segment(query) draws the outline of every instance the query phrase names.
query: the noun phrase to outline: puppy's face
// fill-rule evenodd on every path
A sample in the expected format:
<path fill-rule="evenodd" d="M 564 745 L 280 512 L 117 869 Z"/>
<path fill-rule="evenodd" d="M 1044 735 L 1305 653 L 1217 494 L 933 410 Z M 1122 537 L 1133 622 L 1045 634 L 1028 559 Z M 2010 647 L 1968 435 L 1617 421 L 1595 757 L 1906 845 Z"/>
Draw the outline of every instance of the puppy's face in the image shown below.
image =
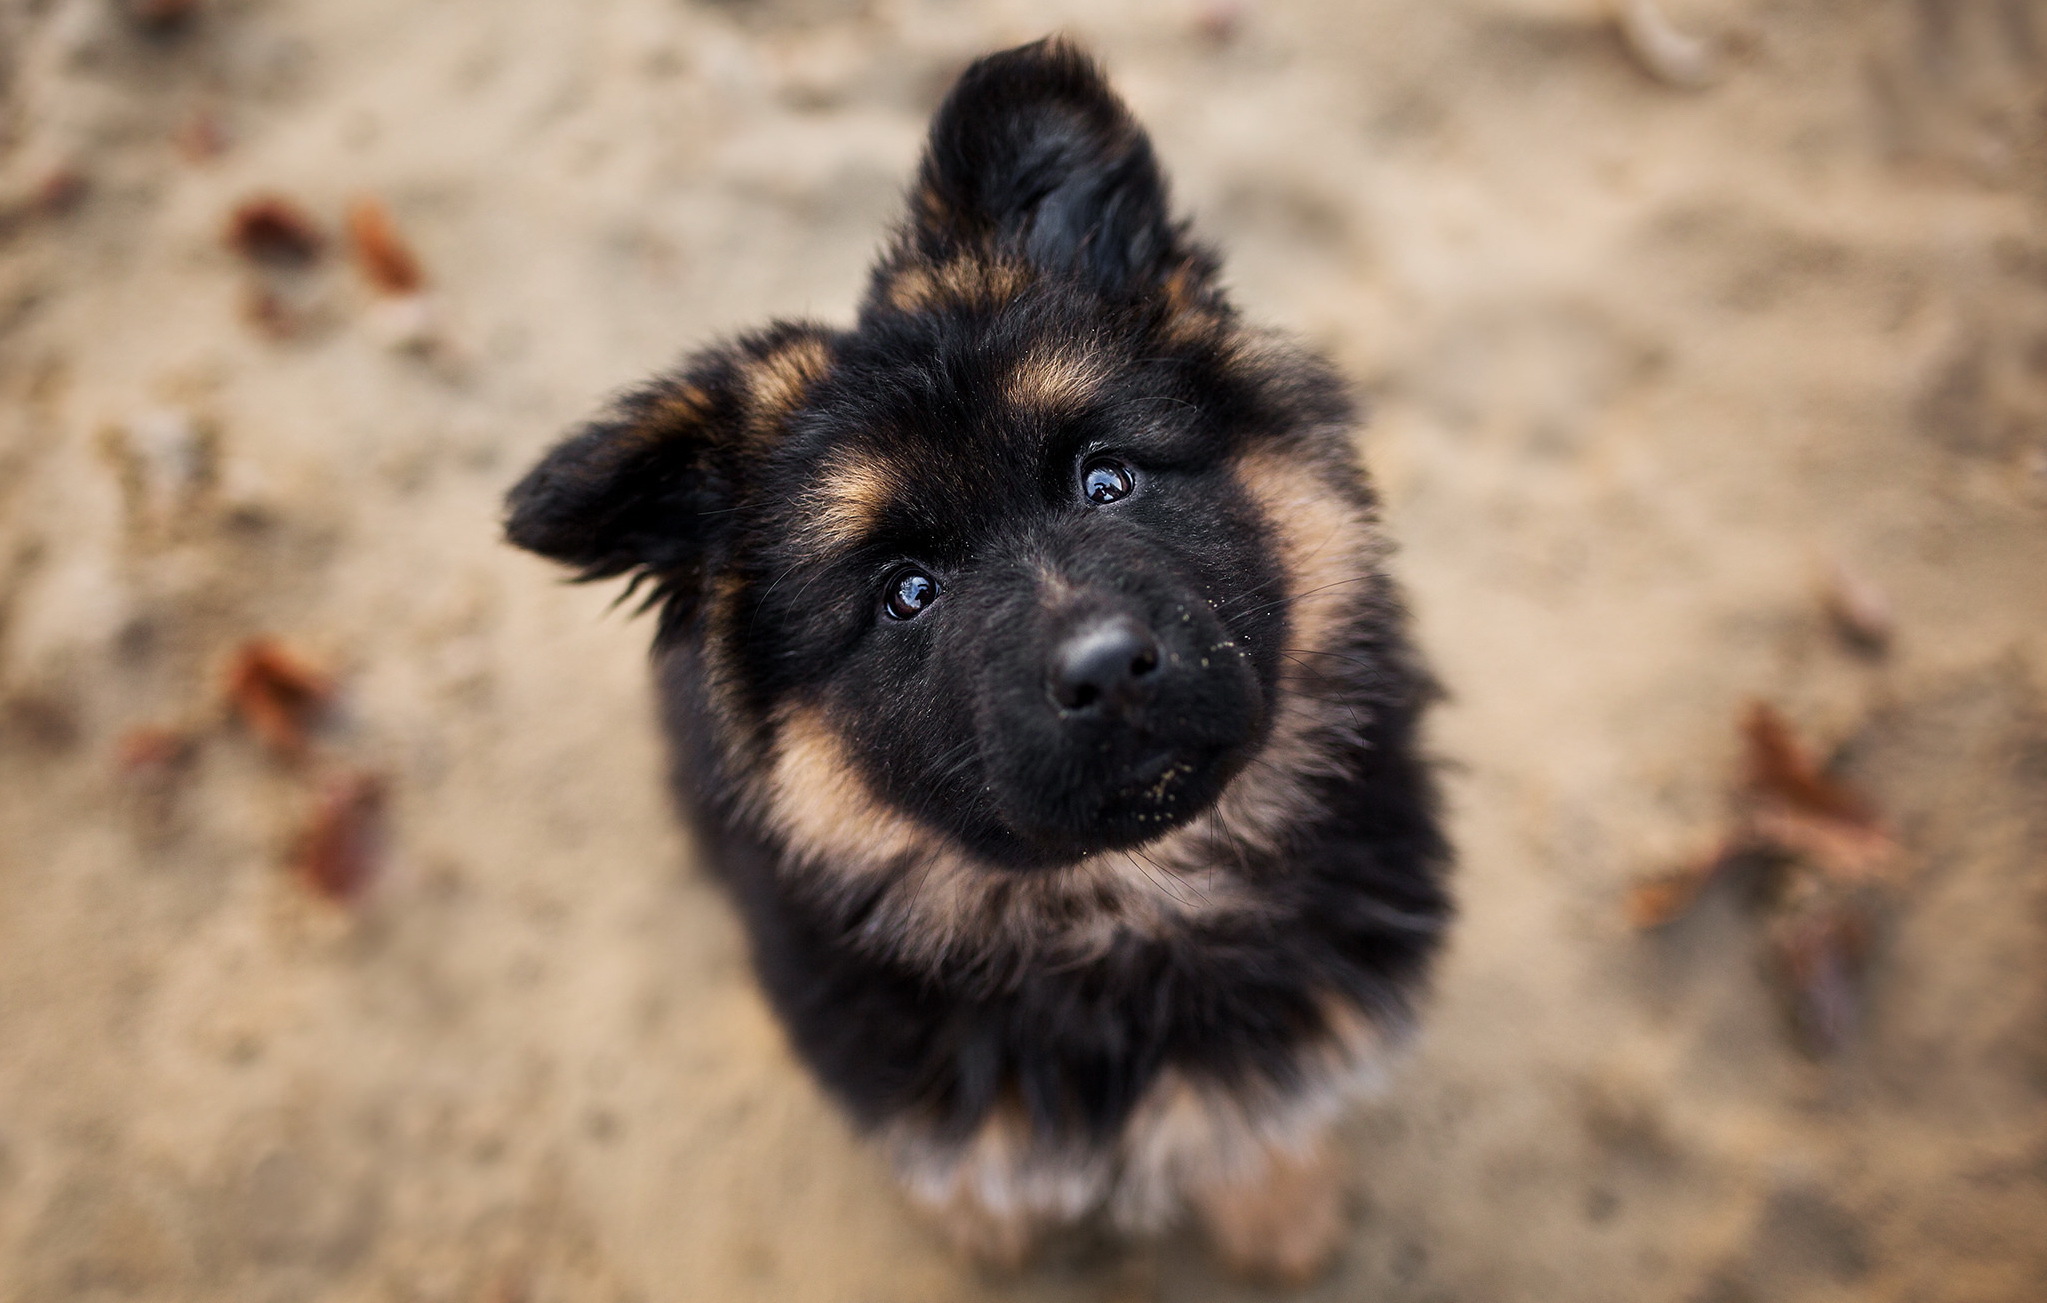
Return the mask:
<path fill-rule="evenodd" d="M 1333 498 L 1362 513 L 1340 429 L 1347 415 L 1339 388 L 1319 366 L 1244 334 L 1213 285 L 1213 261 L 1168 223 L 1164 191 L 1146 139 L 1081 56 L 1043 43 L 982 61 L 940 110 L 905 229 L 879 268 L 854 331 L 785 324 L 697 357 L 561 446 L 513 492 L 512 539 L 599 576 L 639 570 L 657 582 L 668 636 L 694 641 L 707 678 L 707 726 L 766 796 L 825 801 L 849 788 L 992 865 L 1027 870 L 1147 842 L 1206 811 L 1270 736 L 1290 647 L 1289 596 L 1301 587 L 1275 503 Z"/>
<path fill-rule="evenodd" d="M 830 341 L 830 369 L 795 410 L 758 472 L 759 490 L 741 523 L 723 609 L 705 632 L 724 642 L 720 662 L 749 669 L 757 707 L 808 710 L 838 737 L 873 791 L 990 859 L 1024 866 L 1145 841 L 1205 808 L 1264 735 L 1279 659 L 1280 602 L 1259 600 L 1279 579 L 1262 519 L 1233 472 L 1239 442 L 1207 415 L 1184 358 L 1159 353 L 1161 339 L 1055 279 L 1021 276 L 999 303 L 924 302 L 870 312 L 858 332 Z"/>

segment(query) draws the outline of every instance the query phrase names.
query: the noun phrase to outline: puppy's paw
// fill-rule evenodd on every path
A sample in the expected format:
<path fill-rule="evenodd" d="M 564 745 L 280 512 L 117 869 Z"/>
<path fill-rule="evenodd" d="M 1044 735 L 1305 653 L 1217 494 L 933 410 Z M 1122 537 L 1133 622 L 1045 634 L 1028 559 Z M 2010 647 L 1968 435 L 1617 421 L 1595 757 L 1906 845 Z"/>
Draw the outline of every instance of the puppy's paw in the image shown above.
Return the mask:
<path fill-rule="evenodd" d="M 1001 1274 L 1016 1274 L 1029 1265 L 1042 1243 L 1047 1227 L 1040 1219 L 1019 1213 L 995 1213 L 974 1200 L 961 1198 L 942 1205 L 920 1204 L 920 1210 L 948 1241 L 956 1253 L 986 1270 Z"/>
<path fill-rule="evenodd" d="M 1190 1199 L 1218 1258 L 1231 1272 L 1257 1281 L 1289 1287 L 1306 1286 L 1321 1277 L 1331 1267 L 1348 1231 L 1342 1163 L 1324 1142 L 1303 1155 L 1271 1150 L 1264 1172 L 1256 1178 L 1216 1184 L 1190 1191 Z"/>

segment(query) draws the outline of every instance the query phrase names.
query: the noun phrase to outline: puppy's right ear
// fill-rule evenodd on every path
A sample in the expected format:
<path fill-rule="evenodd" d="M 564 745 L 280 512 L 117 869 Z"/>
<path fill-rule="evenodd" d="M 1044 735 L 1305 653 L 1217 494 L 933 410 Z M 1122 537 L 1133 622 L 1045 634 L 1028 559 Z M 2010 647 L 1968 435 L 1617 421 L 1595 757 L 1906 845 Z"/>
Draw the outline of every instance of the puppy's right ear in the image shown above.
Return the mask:
<path fill-rule="evenodd" d="M 585 581 L 636 572 L 655 580 L 658 595 L 686 615 L 705 572 L 718 563 L 752 465 L 779 440 L 790 418 L 832 369 L 832 336 L 814 326 L 784 324 L 696 356 L 682 368 L 618 399 L 607 414 L 587 424 L 552 450 L 507 495 L 506 536 L 514 545 L 575 567 Z"/>

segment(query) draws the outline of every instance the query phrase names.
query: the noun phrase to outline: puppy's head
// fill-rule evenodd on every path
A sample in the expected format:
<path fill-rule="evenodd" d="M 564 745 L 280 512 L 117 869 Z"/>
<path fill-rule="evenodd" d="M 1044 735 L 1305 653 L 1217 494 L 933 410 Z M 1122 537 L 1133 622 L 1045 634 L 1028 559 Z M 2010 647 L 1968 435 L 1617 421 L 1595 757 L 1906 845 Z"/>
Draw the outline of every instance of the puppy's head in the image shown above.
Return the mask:
<path fill-rule="evenodd" d="M 853 331 L 784 323 L 696 357 L 561 444 L 511 492 L 511 541 L 601 577 L 633 572 L 658 586 L 665 637 L 693 642 L 708 679 L 708 725 L 761 806 L 807 802 L 810 841 L 832 840 L 817 811 L 841 813 L 847 851 L 886 851 L 935 838 L 990 864 L 1028 870 L 1151 841 L 1211 809 L 1245 769 L 1277 745 L 1305 656 L 1333 655 L 1331 621 L 1302 603 L 1310 593 L 1357 581 L 1369 567 L 1369 508 L 1349 457 L 1347 400 L 1325 367 L 1242 329 L 1214 283 L 1215 261 L 1172 223 L 1150 143 L 1084 55 L 1047 41 L 975 63 L 938 111 L 904 225 L 879 265 Z"/>

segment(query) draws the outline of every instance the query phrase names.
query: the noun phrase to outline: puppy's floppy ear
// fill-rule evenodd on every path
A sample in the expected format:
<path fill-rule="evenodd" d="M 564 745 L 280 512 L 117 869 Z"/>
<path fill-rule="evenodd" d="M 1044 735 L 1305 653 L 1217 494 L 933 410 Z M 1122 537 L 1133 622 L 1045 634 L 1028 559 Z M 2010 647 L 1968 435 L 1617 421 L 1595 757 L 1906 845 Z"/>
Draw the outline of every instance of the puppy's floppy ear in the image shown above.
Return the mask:
<path fill-rule="evenodd" d="M 507 540 L 520 547 L 575 567 L 587 581 L 638 571 L 653 579 L 675 615 L 687 615 L 703 573 L 718 562 L 751 465 L 775 444 L 791 416 L 832 369 L 832 336 L 815 326 L 780 324 L 767 331 L 694 356 L 680 369 L 619 398 L 608 413 L 580 428 L 552 450 L 507 494 Z"/>
<path fill-rule="evenodd" d="M 1149 141 L 1090 58 L 1064 40 L 1050 38 L 979 59 L 964 72 L 934 117 L 910 215 L 906 241 L 917 256 L 936 265 L 962 255 L 1023 262 L 1048 273 L 1077 273 L 1111 296 L 1138 293 L 1161 280 L 1175 262 L 1176 232 L 1169 220 L 1165 186 Z"/>

